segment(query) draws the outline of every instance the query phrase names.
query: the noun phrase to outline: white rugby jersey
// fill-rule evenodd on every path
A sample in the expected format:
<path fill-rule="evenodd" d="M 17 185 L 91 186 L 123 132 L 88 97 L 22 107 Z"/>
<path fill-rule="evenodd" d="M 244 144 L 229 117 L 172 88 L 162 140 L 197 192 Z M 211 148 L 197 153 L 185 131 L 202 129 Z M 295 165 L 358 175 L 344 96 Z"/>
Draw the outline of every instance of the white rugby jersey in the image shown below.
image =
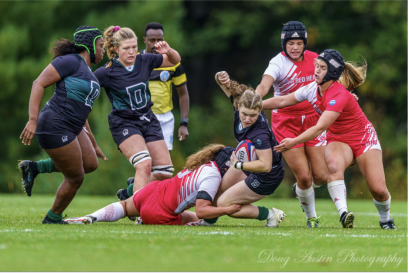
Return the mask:
<path fill-rule="evenodd" d="M 307 50 L 304 53 L 304 58 L 302 61 L 294 62 L 282 52 L 269 61 L 269 65 L 264 74 L 271 75 L 274 79 L 273 87 L 274 89 L 274 96 L 281 96 L 289 94 L 306 85 L 314 81 L 315 59 L 318 58 L 318 54 Z M 307 115 L 315 113 L 314 109 L 312 107 L 307 101 L 299 104 L 278 110 L 273 110 L 273 112 L 286 114 L 287 115 Z"/>

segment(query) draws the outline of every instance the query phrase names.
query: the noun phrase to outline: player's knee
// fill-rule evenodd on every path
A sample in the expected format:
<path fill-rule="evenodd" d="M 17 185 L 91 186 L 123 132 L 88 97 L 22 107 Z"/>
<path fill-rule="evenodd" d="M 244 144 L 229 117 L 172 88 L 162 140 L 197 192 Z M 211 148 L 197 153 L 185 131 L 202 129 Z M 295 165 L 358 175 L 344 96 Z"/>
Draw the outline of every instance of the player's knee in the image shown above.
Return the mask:
<path fill-rule="evenodd" d="M 133 155 L 129 158 L 129 162 L 135 167 L 136 171 L 148 173 L 146 174 L 149 175 L 151 171 L 151 158 L 149 152 L 150 151 L 145 150 L 143 151 L 141 151 Z"/>
<path fill-rule="evenodd" d="M 66 178 L 66 179 L 71 186 L 72 187 L 76 189 L 79 189 L 82 184 L 84 180 L 84 174 L 83 172 L 80 174 L 76 174 L 78 175 L 71 176 L 68 178 Z"/>
<path fill-rule="evenodd" d="M 297 183 L 300 185 L 309 187 L 308 186 L 310 183 L 311 185 L 311 175 L 308 173 L 303 173 L 305 174 L 299 174 L 298 176 L 298 173 L 296 177 L 297 179 Z"/>
<path fill-rule="evenodd" d="M 371 192 L 375 200 L 381 201 L 386 200 L 389 195 L 389 192 L 386 186 L 376 186 L 371 188 Z"/>
<path fill-rule="evenodd" d="M 338 163 L 330 159 L 328 161 L 327 159 L 327 164 L 328 170 L 330 175 L 332 175 L 342 172 L 343 174 L 343 170 L 340 169 L 342 168 L 340 168 Z"/>
<path fill-rule="evenodd" d="M 98 168 L 98 161 L 96 158 L 96 161 L 91 161 L 85 164 L 84 167 L 84 172 L 86 173 L 90 173 L 94 171 Z"/>
<path fill-rule="evenodd" d="M 322 172 L 318 174 L 313 174 L 313 180 L 316 185 L 321 185 L 327 183 L 329 176 L 328 172 Z"/>

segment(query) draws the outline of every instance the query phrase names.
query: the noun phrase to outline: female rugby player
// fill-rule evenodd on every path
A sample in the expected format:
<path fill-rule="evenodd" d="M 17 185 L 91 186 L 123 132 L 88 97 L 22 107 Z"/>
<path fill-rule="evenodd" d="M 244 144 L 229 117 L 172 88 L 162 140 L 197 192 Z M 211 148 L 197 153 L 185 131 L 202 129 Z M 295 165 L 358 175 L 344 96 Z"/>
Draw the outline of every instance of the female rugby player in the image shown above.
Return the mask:
<path fill-rule="evenodd" d="M 65 177 L 57 192 L 55 201 L 52 207 L 48 212 L 42 223 L 47 224 L 68 224 L 62 220 L 62 214 L 73 199 L 84 179 L 84 173 L 92 172 L 98 165 L 97 157 L 106 158 L 98 147 L 88 125 L 87 118 L 92 108 L 94 101 L 98 98 L 100 91 L 99 81 L 90 70 L 91 63 L 99 63 L 103 58 L 104 52 L 102 34 L 97 28 L 90 26 L 81 26 L 74 32 L 74 42 L 64 39 L 56 42 L 55 46 L 51 50 L 54 54 L 54 59 L 33 83 L 29 105 L 29 120 L 20 137 L 25 145 L 30 145 L 35 133 L 39 146 L 44 149 L 52 160 L 47 169 L 61 171 Z M 56 83 L 54 94 L 39 113 L 39 109 L 44 93 L 44 88 Z M 27 173 L 29 177 L 23 181 L 26 192 L 30 197 L 34 178 L 29 178 L 31 173 Z M 37 168 L 27 161 L 20 165 L 23 170 Z M 84 124 L 88 130 L 88 136 L 83 129 Z"/>
<path fill-rule="evenodd" d="M 136 171 L 135 176 L 138 180 L 131 189 L 120 190 L 117 195 L 123 199 L 130 197 L 134 192 L 153 180 L 160 180 L 171 178 L 174 171 L 168 149 L 163 136 L 159 122 L 151 110 L 152 103 L 148 85 L 149 77 L 154 68 L 175 66 L 181 59 L 178 53 L 174 50 L 164 41 L 159 42 L 155 44 L 156 50 L 159 54 L 138 54 L 137 37 L 131 29 L 111 26 L 104 31 L 104 45 L 111 61 L 94 72 L 112 104 L 112 110 L 108 117 L 109 125 L 112 136 L 118 148 L 134 167 Z"/>
<path fill-rule="evenodd" d="M 84 217 L 79 217 L 66 219 L 67 223 L 78 224 L 91 224 L 95 222 L 113 222 L 125 217 L 136 217 L 141 216 L 144 224 L 159 225 L 182 225 L 197 222 L 201 219 L 207 219 L 216 218 L 225 215 L 234 213 L 240 210 L 241 206 L 233 204 L 225 207 L 216 207 L 211 205 L 213 201 L 221 183 L 221 179 L 231 163 L 229 156 L 235 149 L 216 144 L 212 144 L 205 147 L 201 150 L 187 158 L 186 167 L 173 178 L 161 181 L 153 181 L 148 184 L 136 192 L 132 197 L 122 201 L 111 204 Z M 195 206 L 196 214 L 186 210 Z"/>
<path fill-rule="evenodd" d="M 263 220 L 267 220 L 266 227 L 277 227 L 286 216 L 283 211 L 275 208 L 271 210 L 264 207 L 258 207 L 251 204 L 273 193 L 280 184 L 284 176 L 284 169 L 281 154 L 273 151 L 273 147 L 278 144 L 268 124 L 267 118 L 262 110 L 262 100 L 260 96 L 254 93 L 254 90 L 244 85 L 240 85 L 235 81 L 230 81 L 228 73 L 224 71 L 216 74 L 216 81 L 224 92 L 231 100 L 234 106 L 234 134 L 238 142 L 248 139 L 254 144 L 258 160 L 243 163 L 238 161 L 234 153 L 232 153 L 231 160 L 234 165 L 229 169 L 224 177 L 220 188 L 221 194 L 217 201 L 218 206 L 225 207 L 234 204 L 238 204 L 243 205 L 239 211 L 228 215 L 235 218 L 243 218 Z"/>
<path fill-rule="evenodd" d="M 325 157 L 329 172 L 329 184 L 338 185 L 344 185 L 344 171 L 350 165 L 357 163 L 373 196 L 373 200 L 380 216 L 380 226 L 384 229 L 395 229 L 393 218 L 389 218 L 390 211 L 391 197 L 386 186 L 384 171 L 383 167 L 381 146 L 374 128 L 354 98 L 349 92 L 364 82 L 366 77 L 366 64 L 360 67 L 351 62 L 345 62 L 342 56 L 335 50 L 327 49 L 320 54 L 315 64 L 315 82 L 305 86 L 288 95 L 268 99 L 263 102 L 263 107 L 267 109 L 279 109 L 306 101 L 308 101 L 321 116 L 316 125 L 310 128 L 295 138 L 286 138 L 274 149 L 278 152 L 284 152 L 299 144 L 315 138 L 328 129 L 327 138 L 328 144 L 325 151 Z M 335 196 L 331 195 L 340 214 L 340 220 L 344 227 L 353 228 L 354 213 L 347 211 L 346 192 L 340 192 Z"/>

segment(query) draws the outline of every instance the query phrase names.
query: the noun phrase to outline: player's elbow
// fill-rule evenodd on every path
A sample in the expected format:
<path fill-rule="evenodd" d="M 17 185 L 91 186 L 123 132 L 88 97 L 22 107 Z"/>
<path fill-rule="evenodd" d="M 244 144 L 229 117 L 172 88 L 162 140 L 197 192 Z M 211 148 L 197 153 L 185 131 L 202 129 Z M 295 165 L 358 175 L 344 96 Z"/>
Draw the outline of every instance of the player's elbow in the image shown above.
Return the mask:
<path fill-rule="evenodd" d="M 208 215 L 205 209 L 203 208 L 196 208 L 196 214 L 199 219 L 204 219 L 208 218 Z"/>

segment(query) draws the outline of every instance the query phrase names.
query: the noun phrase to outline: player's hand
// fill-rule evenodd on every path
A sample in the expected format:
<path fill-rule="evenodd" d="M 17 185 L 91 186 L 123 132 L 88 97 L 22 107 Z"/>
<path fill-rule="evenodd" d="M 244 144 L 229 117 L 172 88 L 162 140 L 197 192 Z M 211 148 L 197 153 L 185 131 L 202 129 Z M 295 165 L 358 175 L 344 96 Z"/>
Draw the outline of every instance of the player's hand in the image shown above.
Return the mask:
<path fill-rule="evenodd" d="M 226 213 L 229 215 L 237 212 L 240 211 L 242 205 L 233 204 L 233 205 L 228 206 L 226 209 Z"/>
<path fill-rule="evenodd" d="M 179 128 L 178 133 L 178 137 L 179 141 L 182 141 L 186 139 L 186 138 L 189 134 L 186 126 L 181 125 Z"/>
<path fill-rule="evenodd" d="M 359 98 L 356 94 L 351 92 L 352 95 L 355 99 L 357 102 L 359 99 Z"/>
<path fill-rule="evenodd" d="M 155 47 L 157 53 L 162 54 L 167 54 L 171 49 L 167 42 L 163 41 L 162 41 L 155 43 L 154 47 Z"/>
<path fill-rule="evenodd" d="M 31 143 L 31 141 L 35 134 L 37 125 L 37 121 L 31 120 L 30 119 L 27 123 L 20 136 L 20 139 L 22 139 L 22 143 L 26 145 L 30 145 Z"/>
<path fill-rule="evenodd" d="M 233 167 L 235 163 L 238 162 L 238 159 L 235 153 L 235 151 L 233 151 L 231 156 L 230 159 L 230 160 L 232 164 Z"/>
<path fill-rule="evenodd" d="M 282 140 L 279 145 L 274 147 L 274 151 L 279 152 L 284 152 L 291 149 L 292 147 L 296 145 L 295 140 L 294 138 L 286 138 Z"/>
<path fill-rule="evenodd" d="M 229 74 L 225 71 L 221 71 L 216 74 L 216 78 L 220 81 L 220 83 L 224 85 L 228 83 L 229 82 L 230 82 Z"/>
<path fill-rule="evenodd" d="M 102 159 L 106 161 L 108 160 L 100 148 L 98 147 L 99 146 L 95 147 L 95 150 L 97 157 Z"/>

